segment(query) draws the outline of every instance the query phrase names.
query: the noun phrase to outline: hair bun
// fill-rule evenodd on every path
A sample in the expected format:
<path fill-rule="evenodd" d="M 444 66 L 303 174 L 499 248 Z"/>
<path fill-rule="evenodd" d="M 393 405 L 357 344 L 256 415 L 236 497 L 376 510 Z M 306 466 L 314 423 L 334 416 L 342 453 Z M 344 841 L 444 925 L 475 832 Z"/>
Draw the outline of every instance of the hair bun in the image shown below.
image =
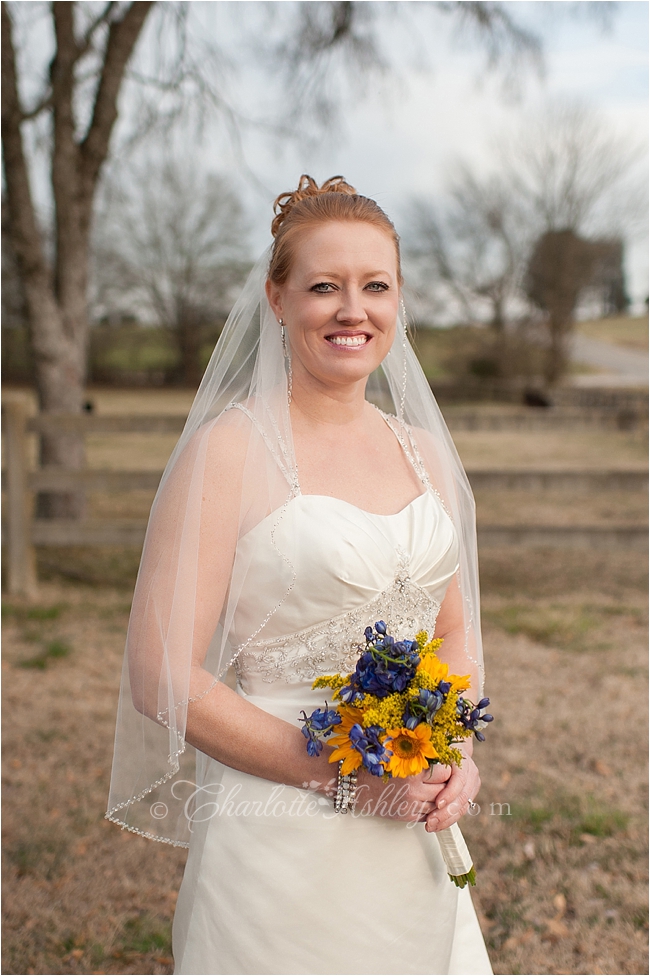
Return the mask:
<path fill-rule="evenodd" d="M 315 180 L 307 174 L 303 174 L 300 178 L 298 188 L 294 191 L 286 192 L 279 195 L 274 202 L 273 209 L 276 215 L 272 221 L 271 230 L 272 236 L 276 238 L 282 224 L 292 209 L 306 198 L 320 196 L 324 194 L 339 193 L 350 196 L 358 194 L 356 189 L 352 186 L 341 176 L 335 176 L 327 180 L 319 187 Z"/>

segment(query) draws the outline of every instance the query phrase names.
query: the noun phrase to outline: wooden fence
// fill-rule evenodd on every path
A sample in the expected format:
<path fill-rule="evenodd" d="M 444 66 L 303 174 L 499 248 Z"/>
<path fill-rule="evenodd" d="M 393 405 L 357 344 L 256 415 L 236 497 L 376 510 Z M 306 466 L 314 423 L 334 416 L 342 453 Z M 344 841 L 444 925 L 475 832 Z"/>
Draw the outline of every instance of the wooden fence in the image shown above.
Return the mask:
<path fill-rule="evenodd" d="M 37 593 L 35 546 L 78 547 L 123 546 L 141 547 L 146 529 L 146 520 L 93 520 L 41 519 L 34 517 L 34 497 L 38 492 L 75 491 L 106 493 L 120 493 L 138 489 L 156 490 L 163 471 L 111 470 L 86 469 L 73 471 L 47 467 L 30 470 L 28 451 L 28 436 L 53 431 L 74 431 L 83 434 L 151 433 L 179 435 L 185 422 L 185 416 L 145 415 L 115 416 L 77 415 L 40 415 L 30 418 L 25 400 L 11 400 L 3 406 L 5 466 L 3 485 L 6 496 L 3 536 L 7 546 L 8 589 L 11 594 L 32 597 Z M 600 491 L 604 490 L 645 491 L 648 485 L 648 471 L 617 471 L 503 469 L 467 471 L 474 489 L 481 490 L 541 492 L 551 490 Z M 641 548 L 647 544 L 647 526 L 596 525 L 592 526 L 480 526 L 479 532 L 480 547 L 509 546 L 584 548 Z"/>

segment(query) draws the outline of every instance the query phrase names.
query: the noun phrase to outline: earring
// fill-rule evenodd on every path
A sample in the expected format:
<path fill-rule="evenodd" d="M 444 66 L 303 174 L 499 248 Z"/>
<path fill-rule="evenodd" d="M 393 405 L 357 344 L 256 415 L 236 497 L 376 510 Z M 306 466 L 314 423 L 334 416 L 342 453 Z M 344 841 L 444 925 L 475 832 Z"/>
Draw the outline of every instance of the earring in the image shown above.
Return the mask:
<path fill-rule="evenodd" d="M 279 323 L 281 331 L 281 338 L 284 357 L 287 362 L 287 396 L 288 404 L 290 407 L 292 400 L 292 366 L 291 359 L 286 337 L 286 330 L 283 319 L 279 319 Z"/>
<path fill-rule="evenodd" d="M 400 296 L 400 302 L 403 319 L 402 336 L 402 358 L 403 364 L 402 387 L 400 392 L 399 415 L 401 421 L 404 422 L 404 409 L 406 396 L 407 376 L 407 346 L 408 342 L 407 337 L 408 322 L 406 308 L 403 300 Z"/>

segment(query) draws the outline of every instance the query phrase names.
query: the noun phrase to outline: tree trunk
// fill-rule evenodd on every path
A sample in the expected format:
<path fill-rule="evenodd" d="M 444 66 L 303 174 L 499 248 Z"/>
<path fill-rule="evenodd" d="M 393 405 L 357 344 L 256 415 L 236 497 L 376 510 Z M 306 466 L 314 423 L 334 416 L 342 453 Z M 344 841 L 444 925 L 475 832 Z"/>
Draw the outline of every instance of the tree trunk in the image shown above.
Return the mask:
<path fill-rule="evenodd" d="M 568 339 L 570 332 L 571 323 L 551 316 L 549 323 L 550 342 L 547 354 L 544 371 L 545 379 L 548 386 L 554 386 L 562 379 L 566 372 L 569 358 L 568 353 Z"/>
<path fill-rule="evenodd" d="M 179 371 L 179 376 L 184 386 L 197 389 L 202 377 L 202 369 L 200 359 L 201 342 L 203 331 L 203 315 L 201 310 L 188 306 L 181 309 L 179 313 L 175 331 L 180 356 Z"/>

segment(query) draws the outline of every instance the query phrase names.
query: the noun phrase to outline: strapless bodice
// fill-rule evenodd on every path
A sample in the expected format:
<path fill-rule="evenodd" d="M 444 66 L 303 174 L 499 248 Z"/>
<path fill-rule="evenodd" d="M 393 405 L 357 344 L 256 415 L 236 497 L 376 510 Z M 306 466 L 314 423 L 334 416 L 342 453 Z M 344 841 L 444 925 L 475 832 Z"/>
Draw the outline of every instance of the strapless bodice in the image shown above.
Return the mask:
<path fill-rule="evenodd" d="M 384 618 L 395 637 L 413 636 L 420 628 L 432 632 L 447 587 L 458 567 L 458 541 L 455 529 L 435 492 L 427 490 L 398 513 L 391 515 L 372 514 L 344 501 L 328 496 L 298 494 L 280 510 L 269 515 L 240 540 L 238 557 L 248 568 L 230 635 L 231 644 L 240 650 L 235 667 L 242 690 L 248 695 L 268 695 L 270 682 L 307 683 L 319 674 L 353 668 L 365 627 Z M 261 617 L 260 596 L 263 592 L 265 613 Z"/>

